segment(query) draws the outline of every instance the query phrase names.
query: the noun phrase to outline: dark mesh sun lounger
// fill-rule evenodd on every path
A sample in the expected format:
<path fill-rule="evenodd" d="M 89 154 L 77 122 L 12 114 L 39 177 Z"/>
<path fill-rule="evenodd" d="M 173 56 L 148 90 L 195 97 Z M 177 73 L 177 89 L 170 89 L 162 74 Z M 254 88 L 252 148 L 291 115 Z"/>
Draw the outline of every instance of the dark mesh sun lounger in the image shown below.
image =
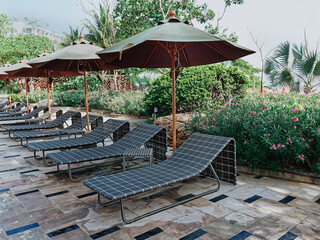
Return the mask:
<path fill-rule="evenodd" d="M 12 131 L 24 131 L 35 130 L 46 129 L 50 129 L 58 127 L 62 125 L 70 118 L 81 115 L 81 113 L 77 111 L 71 111 L 69 110 L 49 123 L 37 125 L 36 124 L 32 125 L 15 125 L 3 126 L 2 128 L 7 131 L 9 131 L 9 138 Z"/>
<path fill-rule="evenodd" d="M 10 101 L 8 100 L 6 101 L 4 101 L 4 102 L 0 104 L 0 109 L 4 108 L 5 106 L 10 104 Z"/>
<path fill-rule="evenodd" d="M 8 101 L 8 104 L 7 104 L 1 108 L 0 107 L 0 112 L 6 112 L 7 111 L 12 109 L 20 104 L 19 102 L 11 102 L 11 104 L 12 108 L 10 109 L 10 106 L 6 106 L 10 104 L 10 101 Z"/>
<path fill-rule="evenodd" d="M 104 140 L 109 137 L 114 133 L 118 131 L 122 131 L 122 136 L 129 132 L 130 128 L 129 122 L 127 121 L 112 119 L 110 119 L 105 122 L 86 135 L 75 139 L 69 139 L 57 140 L 38 142 L 24 144 L 28 149 L 34 151 L 34 153 L 37 151 L 42 151 L 44 159 L 45 161 L 45 151 L 60 149 L 67 149 L 86 146 L 94 145 L 100 142 L 104 144 Z"/>
<path fill-rule="evenodd" d="M 22 103 L 24 104 L 21 104 L 18 106 L 17 107 L 5 112 L 0 112 L 0 118 L 2 117 L 13 116 L 17 116 L 18 113 L 20 115 L 21 112 L 21 116 L 24 112 L 25 111 L 20 112 L 22 108 L 25 108 L 26 106 L 26 104 Z"/>
<path fill-rule="evenodd" d="M 89 179 L 84 181 L 84 185 L 90 188 L 99 194 L 99 202 L 102 206 L 101 196 L 113 201 L 119 200 L 121 205 L 121 214 L 124 222 L 129 223 L 177 205 L 211 193 L 219 190 L 220 184 L 220 177 L 223 172 L 218 172 L 217 159 L 224 157 L 224 161 L 228 160 L 229 164 L 223 171 L 227 172 L 234 180 L 236 176 L 235 155 L 235 142 L 232 138 L 220 137 L 198 133 L 194 133 L 170 158 L 156 165 L 141 168 L 127 171 L 111 175 Z M 123 199 L 131 196 L 168 185 L 173 183 L 182 181 L 203 173 L 207 174 L 208 167 L 213 175 L 218 181 L 217 188 L 205 192 L 174 203 L 156 210 L 152 211 L 130 220 L 126 219 L 124 213 Z"/>
<path fill-rule="evenodd" d="M 143 123 L 139 125 L 116 142 L 108 146 L 77 150 L 66 152 L 61 152 L 48 154 L 48 157 L 58 164 L 68 164 L 69 177 L 72 181 L 72 175 L 70 164 L 75 163 L 91 161 L 104 159 L 117 157 L 121 157 L 128 148 L 139 148 L 145 145 L 148 147 L 153 148 L 153 153 L 155 158 L 162 160 L 165 158 L 165 154 L 167 149 L 167 140 L 166 129 L 162 127 Z"/>
<path fill-rule="evenodd" d="M 41 111 L 45 111 L 47 108 L 47 106 L 40 106 L 28 114 L 27 114 L 23 116 L 7 117 L 0 118 L 0 125 L 7 125 L 11 123 L 13 124 L 16 123 L 11 120 L 21 120 L 30 119 L 30 118 L 38 116 L 38 115 Z"/>
<path fill-rule="evenodd" d="M 28 139 L 37 138 L 51 137 L 53 136 L 64 135 L 68 133 L 64 133 L 60 131 L 62 130 L 55 130 L 43 131 L 40 130 L 36 131 L 30 131 L 14 132 L 13 135 L 15 139 L 21 139 L 21 145 L 23 141 L 24 140 L 28 141 Z M 63 129 L 79 129 L 79 130 L 83 129 L 88 126 L 87 125 L 86 116 L 84 116 L 73 124 Z M 91 123 L 98 120 L 100 117 L 102 122 L 103 121 L 102 117 L 98 115 L 90 115 L 89 113 L 89 119 L 90 123 Z"/>

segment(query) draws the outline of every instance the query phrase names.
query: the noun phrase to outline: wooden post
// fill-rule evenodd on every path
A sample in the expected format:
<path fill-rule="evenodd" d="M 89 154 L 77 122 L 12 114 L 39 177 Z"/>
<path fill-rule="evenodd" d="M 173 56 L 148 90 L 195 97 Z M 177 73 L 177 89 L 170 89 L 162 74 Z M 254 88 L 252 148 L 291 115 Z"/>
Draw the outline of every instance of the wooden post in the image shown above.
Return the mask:
<path fill-rule="evenodd" d="M 28 93 L 28 86 L 27 77 L 25 77 L 25 81 L 26 95 L 26 101 L 27 109 L 27 113 L 29 113 L 29 108 Z"/>
<path fill-rule="evenodd" d="M 51 120 L 51 114 L 50 99 L 50 87 L 49 74 L 48 70 L 46 70 L 47 74 L 47 91 L 48 107 L 48 111 L 49 115 L 48 116 L 49 120 Z"/>
<path fill-rule="evenodd" d="M 11 90 L 10 81 L 10 77 L 8 77 L 8 81 L 9 95 L 10 109 L 12 109 L 11 95 Z"/>
<path fill-rule="evenodd" d="M 82 61 L 84 74 L 84 78 L 85 94 L 85 100 L 86 112 L 87 126 L 87 130 L 90 131 L 89 113 L 88 112 L 88 105 L 87 90 L 86 72 L 86 61 Z"/>
<path fill-rule="evenodd" d="M 172 130 L 173 144 L 173 152 L 177 151 L 176 150 L 176 105 L 175 88 L 175 55 L 173 46 L 171 44 L 171 64 L 172 90 L 172 106 L 173 124 Z"/>

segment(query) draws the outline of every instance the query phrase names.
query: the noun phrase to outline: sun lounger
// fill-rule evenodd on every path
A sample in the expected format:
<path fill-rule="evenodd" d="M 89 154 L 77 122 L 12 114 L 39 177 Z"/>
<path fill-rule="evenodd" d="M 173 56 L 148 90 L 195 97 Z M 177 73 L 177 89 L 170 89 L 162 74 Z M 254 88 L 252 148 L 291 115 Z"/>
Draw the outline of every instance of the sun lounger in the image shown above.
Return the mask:
<path fill-rule="evenodd" d="M 220 179 L 225 181 L 226 172 L 231 180 L 236 178 L 235 153 L 235 142 L 233 138 L 220 137 L 198 133 L 194 133 L 170 158 L 155 165 L 127 171 L 111 175 L 89 179 L 84 181 L 84 185 L 98 193 L 99 204 L 104 205 L 115 201 L 119 201 L 121 206 L 121 214 L 122 218 L 125 223 L 130 223 L 140 219 L 186 202 L 203 196 L 218 191 L 220 186 Z M 194 177 L 200 174 L 209 174 L 216 179 L 218 183 L 216 188 L 208 190 L 204 192 L 176 202 L 169 205 L 147 213 L 129 220 L 125 216 L 123 199 L 144 192 L 162 187 Z M 101 196 L 111 200 L 106 203 L 102 203 Z"/>
<path fill-rule="evenodd" d="M 21 104 L 18 106 L 12 109 L 5 112 L 0 112 L 0 118 L 3 117 L 10 116 L 14 116 L 21 115 L 26 112 L 22 111 L 21 110 L 26 107 L 26 104 L 22 103 L 24 104 Z"/>
<path fill-rule="evenodd" d="M 69 149 L 73 148 L 84 147 L 93 145 L 96 146 L 96 144 L 100 142 L 104 144 L 105 139 L 110 137 L 112 138 L 111 134 L 117 132 L 121 132 L 122 136 L 129 132 L 130 128 L 129 122 L 127 121 L 112 119 L 110 119 L 105 122 L 92 131 L 85 135 L 79 138 L 71 139 L 57 140 L 38 142 L 24 144 L 29 150 L 34 151 L 35 157 L 37 151 L 41 151 L 43 154 L 43 158 L 46 164 L 48 165 L 45 159 L 45 152 L 47 151 L 61 149 Z"/>
<path fill-rule="evenodd" d="M 18 106 L 21 104 L 18 102 L 12 102 L 11 105 L 12 108 L 9 107 L 11 106 L 6 106 L 10 104 L 10 101 L 9 103 L 4 106 L 5 107 L 0 108 L 0 112 L 5 112 L 9 110 L 13 109 Z"/>
<path fill-rule="evenodd" d="M 9 132 L 9 137 L 11 137 L 11 133 L 15 131 L 27 131 L 44 129 L 61 128 L 62 128 L 64 123 L 69 119 L 72 118 L 72 122 L 74 122 L 80 118 L 81 117 L 81 113 L 77 111 L 71 111 L 69 110 L 54 120 L 48 123 L 44 124 L 36 125 L 38 124 L 30 125 L 14 125 L 4 126 L 2 127 L 4 130 Z"/>
<path fill-rule="evenodd" d="M 16 116 L 6 117 L 0 118 L 0 126 L 7 125 L 11 125 L 9 124 L 15 125 L 17 122 L 17 120 L 24 120 L 29 119 L 35 117 L 37 117 L 40 112 L 45 111 L 49 108 L 46 106 L 41 106 L 39 107 L 35 107 L 35 109 L 28 114 L 27 114 L 23 116 Z"/>
<path fill-rule="evenodd" d="M 0 104 L 0 109 L 4 108 L 5 106 L 10 104 L 10 101 L 8 100 L 3 102 Z"/>
<path fill-rule="evenodd" d="M 87 127 L 86 115 L 73 124 L 62 130 L 52 130 L 46 131 L 48 130 L 42 131 L 41 130 L 35 131 L 29 131 L 15 132 L 13 133 L 14 139 L 20 139 L 21 141 L 21 145 L 23 145 L 23 140 L 24 140 L 28 143 L 29 138 L 30 139 L 41 138 L 57 136 L 65 135 L 71 132 L 72 134 L 72 130 L 81 130 Z M 91 129 L 93 130 L 103 122 L 103 120 L 102 116 L 94 115 L 89 115 L 89 120 L 91 124 Z M 77 131 L 79 132 L 73 132 L 74 134 L 81 133 L 81 131 Z"/>
<path fill-rule="evenodd" d="M 142 123 L 125 135 L 119 140 L 112 144 L 107 146 L 85 149 L 77 150 L 66 152 L 67 151 L 62 152 L 52 153 L 48 154 L 48 158 L 52 159 L 58 166 L 58 172 L 59 170 L 59 165 L 66 164 L 68 165 L 68 170 L 69 176 L 72 181 L 75 181 L 72 176 L 71 164 L 84 162 L 88 162 L 96 160 L 109 159 L 108 163 L 116 160 L 113 158 L 117 158 L 116 161 L 119 161 L 118 158 L 123 156 L 126 150 L 130 148 L 139 148 L 145 146 L 149 148 L 153 148 L 153 157 L 161 160 L 165 159 L 165 155 L 167 148 L 167 140 L 166 129 L 162 127 L 148 124 Z"/>

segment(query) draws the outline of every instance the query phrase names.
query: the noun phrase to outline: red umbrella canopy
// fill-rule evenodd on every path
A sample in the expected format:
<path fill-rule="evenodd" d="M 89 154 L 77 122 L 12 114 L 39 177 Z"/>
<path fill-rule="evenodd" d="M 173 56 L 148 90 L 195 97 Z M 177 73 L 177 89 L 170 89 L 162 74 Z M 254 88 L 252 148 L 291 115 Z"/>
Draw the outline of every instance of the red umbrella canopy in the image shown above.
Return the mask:
<path fill-rule="evenodd" d="M 82 63 L 85 61 L 86 63 L 86 71 L 95 71 L 108 70 L 115 69 L 111 66 L 105 65 L 104 63 L 98 55 L 95 53 L 104 49 L 94 45 L 92 42 L 85 41 L 83 36 L 81 36 L 79 41 L 75 41 L 69 46 L 59 50 L 44 57 L 40 59 L 34 59 L 28 62 L 28 64 L 35 68 L 38 68 L 50 70 L 71 71 L 83 71 Z"/>

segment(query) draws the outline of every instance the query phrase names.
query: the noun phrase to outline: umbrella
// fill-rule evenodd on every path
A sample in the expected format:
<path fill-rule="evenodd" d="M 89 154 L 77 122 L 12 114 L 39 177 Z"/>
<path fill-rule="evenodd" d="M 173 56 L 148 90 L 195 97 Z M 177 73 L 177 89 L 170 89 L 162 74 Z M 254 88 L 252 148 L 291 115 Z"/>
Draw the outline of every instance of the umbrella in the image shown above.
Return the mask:
<path fill-rule="evenodd" d="M 182 22 L 178 19 L 174 17 L 176 15 L 171 10 L 169 20 L 159 22 L 158 25 L 136 35 L 111 46 L 97 53 L 106 63 L 124 68 L 130 67 L 149 68 L 171 68 L 172 86 L 172 103 L 173 125 L 173 152 L 176 148 L 175 99 L 175 81 L 176 77 L 179 72 L 180 67 L 185 67 L 215 63 L 229 60 L 233 60 L 254 53 L 254 51 L 240 46 L 191 26 L 186 22 Z"/>
<path fill-rule="evenodd" d="M 26 63 L 28 63 L 25 58 L 24 60 L 16 64 L 11 66 L 6 72 L 10 75 L 11 78 L 18 77 L 25 77 L 26 90 L 27 104 L 27 111 L 29 111 L 28 104 L 28 96 L 27 81 L 27 77 L 46 77 L 47 79 L 47 90 L 48 102 L 49 120 L 51 120 L 50 98 L 50 84 L 49 77 L 64 77 L 77 76 L 81 74 L 75 71 L 57 71 L 38 69 L 33 68 L 29 65 Z M 43 58 L 47 55 L 47 50 L 45 50 L 43 54 L 37 56 L 37 58 L 29 61 L 31 61 Z"/>
<path fill-rule="evenodd" d="M 0 69 L 0 80 L 5 80 L 7 79 L 9 91 L 9 97 L 10 105 L 10 109 L 12 108 L 11 97 L 11 91 L 10 80 L 10 76 L 5 72 L 11 65 L 8 61 L 7 63 L 3 65 Z"/>
<path fill-rule="evenodd" d="M 35 68 L 45 69 L 50 70 L 73 71 L 79 71 L 83 72 L 84 77 L 85 95 L 85 100 L 87 119 L 87 126 L 88 130 L 90 130 L 88 110 L 87 87 L 86 76 L 86 71 L 97 71 L 115 69 L 111 66 L 104 65 L 104 63 L 96 53 L 97 52 L 103 50 L 103 49 L 95 45 L 91 42 L 86 41 L 83 36 L 80 36 L 80 40 L 73 43 L 69 46 L 59 50 L 40 59 L 36 59 L 27 63 Z"/>

